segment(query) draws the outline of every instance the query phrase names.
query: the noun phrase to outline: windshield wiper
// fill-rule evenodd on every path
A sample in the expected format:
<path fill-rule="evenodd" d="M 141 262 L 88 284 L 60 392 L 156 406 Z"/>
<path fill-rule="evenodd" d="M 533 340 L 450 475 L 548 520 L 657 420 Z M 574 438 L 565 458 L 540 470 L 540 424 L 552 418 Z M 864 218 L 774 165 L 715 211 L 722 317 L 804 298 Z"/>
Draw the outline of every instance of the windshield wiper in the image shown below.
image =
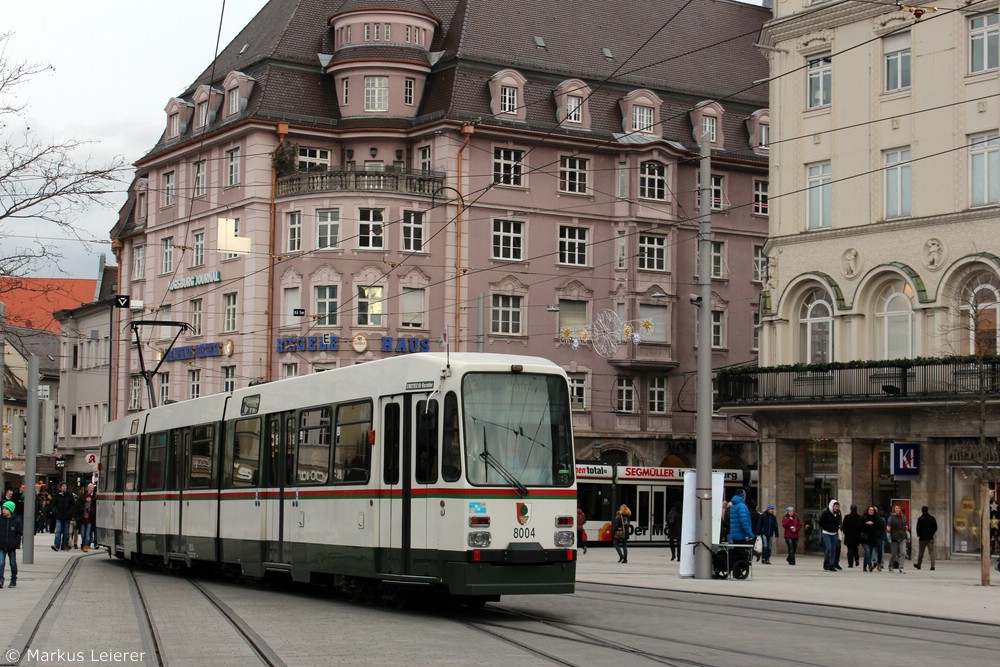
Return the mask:
<path fill-rule="evenodd" d="M 484 441 L 483 439 L 484 451 L 478 456 L 481 460 L 492 467 L 517 491 L 520 496 L 525 497 L 529 495 L 529 489 L 522 483 L 498 460 L 488 450 L 486 433 L 486 429 L 484 426 Z"/>

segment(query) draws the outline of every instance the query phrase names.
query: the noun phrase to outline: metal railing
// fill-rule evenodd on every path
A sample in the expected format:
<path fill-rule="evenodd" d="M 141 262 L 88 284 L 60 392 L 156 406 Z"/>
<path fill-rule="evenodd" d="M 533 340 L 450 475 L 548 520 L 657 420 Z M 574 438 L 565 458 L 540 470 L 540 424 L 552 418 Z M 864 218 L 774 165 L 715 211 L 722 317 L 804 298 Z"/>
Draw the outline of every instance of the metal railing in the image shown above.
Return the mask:
<path fill-rule="evenodd" d="M 978 361 L 972 357 L 956 361 L 914 360 L 910 363 L 866 364 L 861 367 L 837 367 L 833 365 L 813 365 L 794 370 L 772 368 L 736 369 L 719 372 L 717 379 L 717 404 L 721 406 L 839 402 L 884 402 L 940 400 L 957 401 L 971 401 L 983 396 L 992 399 L 1000 398 L 1000 360 Z"/>
<path fill-rule="evenodd" d="M 361 170 L 335 169 L 300 172 L 277 178 L 277 196 L 280 197 L 324 192 L 353 191 L 382 192 L 430 196 L 445 184 L 445 174 L 399 167 L 387 167 L 383 170 Z"/>

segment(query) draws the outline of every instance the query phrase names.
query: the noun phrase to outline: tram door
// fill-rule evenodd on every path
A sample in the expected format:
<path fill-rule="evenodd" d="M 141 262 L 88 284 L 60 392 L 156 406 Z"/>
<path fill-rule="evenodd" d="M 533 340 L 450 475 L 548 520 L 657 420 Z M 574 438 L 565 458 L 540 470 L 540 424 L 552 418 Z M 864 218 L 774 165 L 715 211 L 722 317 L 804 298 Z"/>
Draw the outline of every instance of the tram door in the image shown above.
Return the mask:
<path fill-rule="evenodd" d="M 284 538 L 289 528 L 286 522 L 297 517 L 297 508 L 292 506 L 295 499 L 295 441 L 296 423 L 293 413 L 268 415 L 267 420 L 267 430 L 265 443 L 262 447 L 263 473 L 259 494 L 262 511 L 262 532 L 265 545 L 264 562 L 269 563 L 290 563 L 290 554 L 286 555 Z"/>
<path fill-rule="evenodd" d="M 432 407 L 428 413 L 427 394 L 406 394 L 384 398 L 380 399 L 381 433 L 381 466 L 379 515 L 379 543 L 377 569 L 381 573 L 419 575 L 425 574 L 420 564 L 420 555 L 426 547 L 427 533 L 427 497 L 419 492 L 425 483 L 428 466 L 426 443 L 431 426 L 436 434 L 436 409 Z M 431 406 L 436 406 L 436 401 L 430 401 Z M 436 471 L 436 453 L 433 466 Z"/>
<path fill-rule="evenodd" d="M 636 489 L 636 505 L 633 517 L 633 521 L 635 532 L 631 539 L 636 541 L 665 542 L 666 536 L 667 493 L 664 486 L 638 485 Z"/>

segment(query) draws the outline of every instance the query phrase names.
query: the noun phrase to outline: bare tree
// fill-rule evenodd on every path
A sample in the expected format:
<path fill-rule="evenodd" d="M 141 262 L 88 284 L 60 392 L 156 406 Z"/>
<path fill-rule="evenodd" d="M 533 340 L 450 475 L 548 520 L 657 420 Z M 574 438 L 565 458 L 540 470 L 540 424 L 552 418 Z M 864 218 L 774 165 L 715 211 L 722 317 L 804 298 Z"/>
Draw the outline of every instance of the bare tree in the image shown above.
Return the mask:
<path fill-rule="evenodd" d="M 37 137 L 24 121 L 25 104 L 17 96 L 32 78 L 53 70 L 52 66 L 12 60 L 7 56 L 11 33 L 2 33 L 0 37 L 0 234 L 7 236 L 26 236 L 38 232 L 31 223 L 46 222 L 52 224 L 69 238 L 84 240 L 84 235 L 76 224 L 78 214 L 91 205 L 107 206 L 110 202 L 104 198 L 112 184 L 121 180 L 126 162 L 117 155 L 107 164 L 94 165 L 87 149 L 96 142 L 73 139 L 45 141 Z M 58 264 L 59 255 L 52 244 L 37 238 L 4 252 L 0 258 L 0 276 L 11 277 L 24 276 L 46 263 Z"/>

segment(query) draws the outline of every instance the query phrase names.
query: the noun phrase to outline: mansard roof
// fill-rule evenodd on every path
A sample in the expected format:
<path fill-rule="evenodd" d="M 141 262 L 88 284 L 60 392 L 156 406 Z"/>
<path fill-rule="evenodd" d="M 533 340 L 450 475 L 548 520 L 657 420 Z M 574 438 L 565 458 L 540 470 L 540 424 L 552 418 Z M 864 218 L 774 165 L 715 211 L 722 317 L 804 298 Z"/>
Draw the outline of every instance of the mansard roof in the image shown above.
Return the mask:
<path fill-rule="evenodd" d="M 237 117 L 217 119 L 215 127 L 246 119 L 284 120 L 310 126 L 343 129 L 332 75 L 326 74 L 319 54 L 332 54 L 340 62 L 369 52 L 376 63 L 390 56 L 431 67 L 420 106 L 410 126 L 440 119 L 477 122 L 502 127 L 512 123 L 492 117 L 488 81 L 499 69 L 514 68 L 526 78 L 527 123 L 516 124 L 519 129 L 549 130 L 571 134 L 580 130 L 556 127 L 554 89 L 566 78 L 580 78 L 594 91 L 588 102 L 593 123 L 586 137 L 604 141 L 623 131 L 619 100 L 636 88 L 650 88 L 662 101 L 663 137 L 697 151 L 687 112 L 703 99 L 719 99 L 725 108 L 726 152 L 759 161 L 747 143 L 744 119 L 754 111 L 768 106 L 766 86 L 752 86 L 751 81 L 768 77 L 768 62 L 753 46 L 771 10 L 728 0 L 692 4 L 681 0 L 623 0 L 614 6 L 617 14 L 629 20 L 610 20 L 605 0 L 579 0 L 573 3 L 518 3 L 516 11 L 496 0 L 345 0 L 339 4 L 328 0 L 270 0 L 180 97 L 188 100 L 201 84 L 219 85 L 230 71 L 238 70 L 256 79 L 245 110 Z M 392 44 L 335 49 L 329 19 L 337 12 L 380 9 L 428 13 L 441 21 L 428 53 Z M 172 145 L 162 137 L 150 156 Z"/>

